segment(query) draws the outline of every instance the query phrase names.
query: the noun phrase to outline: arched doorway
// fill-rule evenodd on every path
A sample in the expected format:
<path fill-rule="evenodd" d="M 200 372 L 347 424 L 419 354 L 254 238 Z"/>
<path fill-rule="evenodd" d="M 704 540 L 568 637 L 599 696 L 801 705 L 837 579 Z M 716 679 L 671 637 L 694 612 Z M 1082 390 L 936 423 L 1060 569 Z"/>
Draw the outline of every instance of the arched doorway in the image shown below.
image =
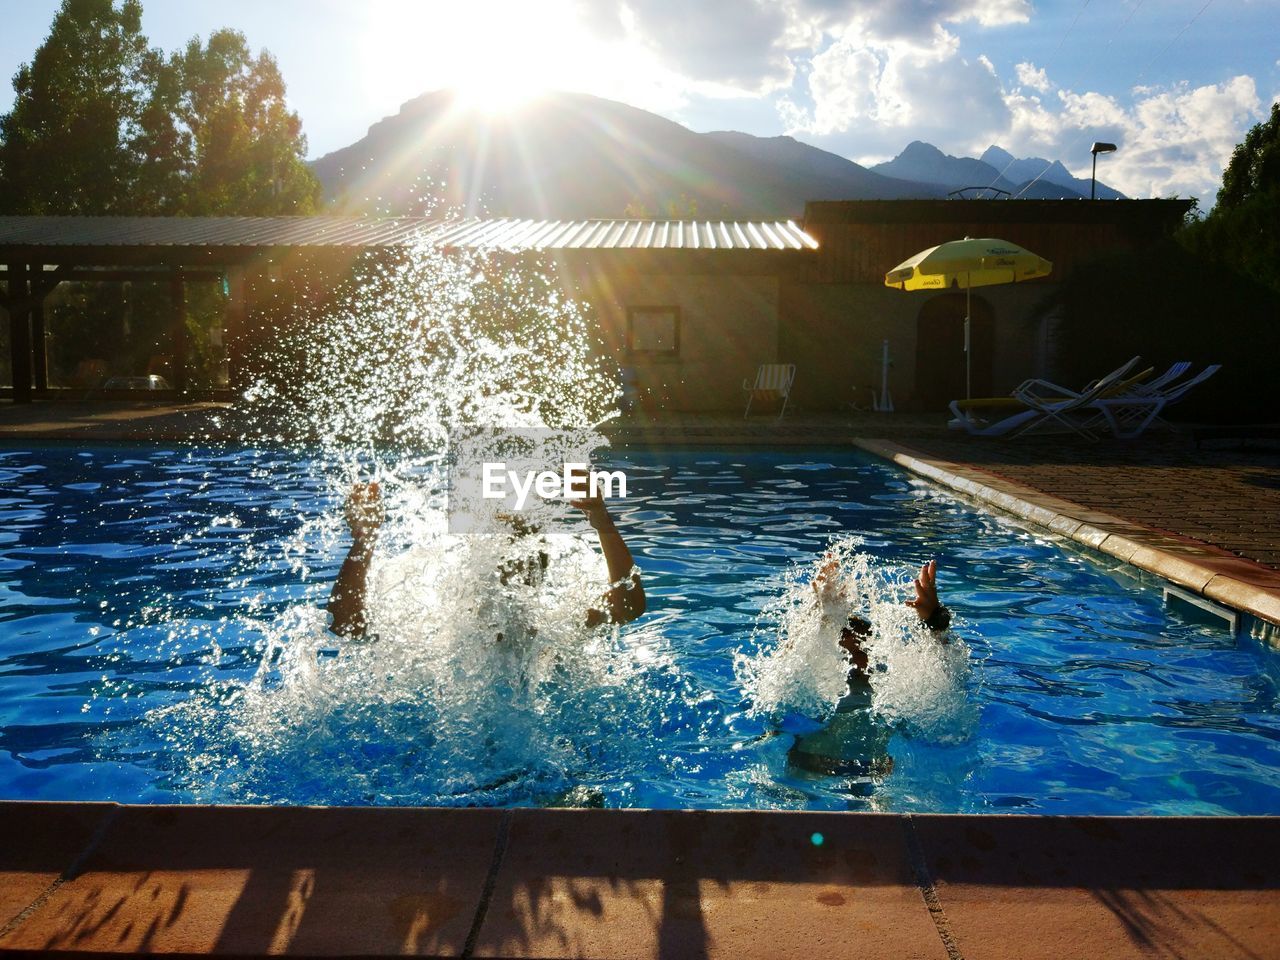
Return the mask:
<path fill-rule="evenodd" d="M 942 411 L 951 400 L 965 397 L 966 381 L 964 347 L 964 320 L 966 312 L 966 294 L 948 293 L 933 298 L 924 304 L 918 314 L 914 403 L 917 408 L 926 411 Z M 976 295 L 971 299 L 971 358 L 972 396 L 979 397 L 991 396 L 994 337 L 994 311 L 987 301 Z"/>

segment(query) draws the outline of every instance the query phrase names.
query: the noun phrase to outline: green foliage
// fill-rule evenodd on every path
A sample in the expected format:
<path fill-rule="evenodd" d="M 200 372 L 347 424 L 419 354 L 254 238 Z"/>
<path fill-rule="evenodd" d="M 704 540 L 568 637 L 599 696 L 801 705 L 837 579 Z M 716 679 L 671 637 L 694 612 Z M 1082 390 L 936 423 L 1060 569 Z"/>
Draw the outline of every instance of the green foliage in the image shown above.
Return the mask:
<path fill-rule="evenodd" d="M 144 79 L 155 66 L 159 53 L 149 50 L 141 29 L 140 0 L 64 0 L 48 36 L 29 64 L 24 64 L 12 79 L 16 97 L 12 111 L 0 119 L 0 212 L 30 214 L 101 214 L 137 212 L 134 191 L 139 175 L 136 146 L 142 134 L 141 119 L 149 93 Z"/>
<path fill-rule="evenodd" d="M 1217 207 L 1202 221 L 1188 225 L 1180 235 L 1180 240 L 1187 250 L 1200 257 L 1220 263 L 1224 269 L 1251 279 L 1280 294 L 1280 188 L 1274 187 L 1267 191 L 1256 193 L 1233 207 Z"/>
<path fill-rule="evenodd" d="M 298 116 L 287 108 L 284 83 L 274 58 L 265 51 L 254 56 L 244 35 L 232 30 L 217 30 L 204 45 L 197 38 L 171 57 L 149 47 L 141 29 L 141 0 L 64 0 L 45 41 L 14 78 L 15 102 L 11 112 L 0 119 L 0 212 L 36 214 L 123 214 L 260 215 L 312 213 L 320 202 L 320 185 L 305 163 L 306 143 Z"/>
<path fill-rule="evenodd" d="M 45 41 L 14 77 L 15 106 L 0 119 L 0 213 L 50 215 L 273 215 L 314 213 L 321 198 L 320 184 L 305 163 L 306 143 L 298 116 L 287 108 L 283 77 L 269 52 L 253 53 L 243 33 L 218 30 L 204 44 L 196 37 L 171 57 L 149 46 L 143 33 L 141 0 L 63 0 Z M 64 284 L 49 300 L 50 364 L 55 382 L 76 383 L 89 361 L 111 374 L 150 373 L 172 349 L 167 285 Z M 210 334 L 220 327 L 226 298 L 214 284 L 190 284 L 186 295 L 191 385 L 215 386 L 220 360 Z"/>
<path fill-rule="evenodd" d="M 1254 126 L 1234 151 L 1223 178 L 1223 184 L 1218 194 L 1217 203 L 1219 209 L 1235 209 L 1260 195 L 1274 195 L 1280 188 L 1280 100 L 1272 105 L 1270 119 Z"/>
<path fill-rule="evenodd" d="M 1189 224 L 1180 237 L 1184 245 L 1197 256 L 1218 261 L 1226 268 L 1252 278 L 1280 294 L 1280 102 L 1276 102 L 1268 120 L 1253 127 L 1235 150 L 1226 169 L 1215 207 L 1203 220 Z"/>
<path fill-rule="evenodd" d="M 667 217 L 672 220 L 685 219 L 696 219 L 698 214 L 698 207 L 696 199 L 690 197 L 684 192 L 676 199 L 668 199 L 665 206 Z"/>
<path fill-rule="evenodd" d="M 219 30 L 202 46 L 197 38 L 171 60 L 179 94 L 176 109 L 180 141 L 191 146 L 191 171 L 185 212 L 197 216 L 232 212 L 241 215 L 305 214 L 315 211 L 320 198 L 320 184 L 304 162 L 306 143 L 298 116 L 286 107 L 284 82 L 274 58 L 265 51 L 254 57 L 243 34 L 232 30 Z"/>

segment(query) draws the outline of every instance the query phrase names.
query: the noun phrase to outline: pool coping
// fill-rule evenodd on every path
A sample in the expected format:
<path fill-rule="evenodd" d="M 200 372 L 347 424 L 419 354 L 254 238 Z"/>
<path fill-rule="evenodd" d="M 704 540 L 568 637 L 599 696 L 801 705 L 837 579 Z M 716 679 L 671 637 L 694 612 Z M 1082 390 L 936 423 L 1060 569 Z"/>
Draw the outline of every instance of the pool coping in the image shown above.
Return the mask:
<path fill-rule="evenodd" d="M 891 440 L 855 437 L 852 445 L 944 487 L 1157 576 L 1206 599 L 1255 618 L 1250 632 L 1280 646 L 1280 572 L 1207 543 L 1152 528 L 1031 488 L 975 466 L 931 456 Z"/>
<path fill-rule="evenodd" d="M 0 812 L 0 955 L 115 956 L 143 951 L 172 956 L 227 955 L 379 956 L 409 952 L 428 956 L 595 957 L 811 957 L 856 952 L 859 957 L 1004 957 L 1268 956 L 1280 936 L 1280 817 L 1106 817 L 825 812 L 426 808 L 209 807 L 6 801 Z"/>

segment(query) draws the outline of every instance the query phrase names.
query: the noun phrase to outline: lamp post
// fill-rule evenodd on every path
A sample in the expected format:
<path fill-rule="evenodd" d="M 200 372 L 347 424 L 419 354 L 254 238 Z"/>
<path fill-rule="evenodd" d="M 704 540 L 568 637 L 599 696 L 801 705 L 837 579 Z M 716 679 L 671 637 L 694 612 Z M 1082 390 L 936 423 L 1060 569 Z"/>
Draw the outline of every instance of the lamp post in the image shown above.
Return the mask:
<path fill-rule="evenodd" d="M 1096 171 L 1097 155 L 1100 153 L 1108 153 L 1115 152 L 1117 148 L 1116 144 L 1104 142 L 1094 142 L 1091 147 L 1092 161 L 1091 190 L 1090 199 L 1096 199 Z"/>

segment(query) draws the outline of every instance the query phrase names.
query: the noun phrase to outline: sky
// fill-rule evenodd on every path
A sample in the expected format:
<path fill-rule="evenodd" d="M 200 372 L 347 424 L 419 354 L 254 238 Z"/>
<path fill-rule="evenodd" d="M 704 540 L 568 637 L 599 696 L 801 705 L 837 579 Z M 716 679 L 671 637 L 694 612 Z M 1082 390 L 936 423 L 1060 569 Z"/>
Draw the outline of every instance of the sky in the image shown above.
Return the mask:
<path fill-rule="evenodd" d="M 1119 151 L 1099 158 L 1098 177 L 1133 197 L 1196 196 L 1210 206 L 1233 148 L 1280 96 L 1280 0 L 625 0 L 144 0 L 144 28 L 153 44 L 170 51 L 221 26 L 234 27 L 278 59 L 314 158 L 352 142 L 409 98 L 443 87 L 461 88 L 495 109 L 517 109 L 520 99 L 544 90 L 572 90 L 624 101 L 701 131 L 733 129 L 761 136 L 788 135 L 866 165 L 891 158 L 917 138 L 958 156 L 977 156 L 993 142 L 1018 155 L 1059 159 L 1078 176 L 1089 176 L 1091 142 L 1114 141 Z M 0 0 L 6 28 L 0 36 L 0 65 L 10 77 L 43 40 L 60 0 Z M 0 88 L 0 112 L 12 105 L 12 88 Z"/>

